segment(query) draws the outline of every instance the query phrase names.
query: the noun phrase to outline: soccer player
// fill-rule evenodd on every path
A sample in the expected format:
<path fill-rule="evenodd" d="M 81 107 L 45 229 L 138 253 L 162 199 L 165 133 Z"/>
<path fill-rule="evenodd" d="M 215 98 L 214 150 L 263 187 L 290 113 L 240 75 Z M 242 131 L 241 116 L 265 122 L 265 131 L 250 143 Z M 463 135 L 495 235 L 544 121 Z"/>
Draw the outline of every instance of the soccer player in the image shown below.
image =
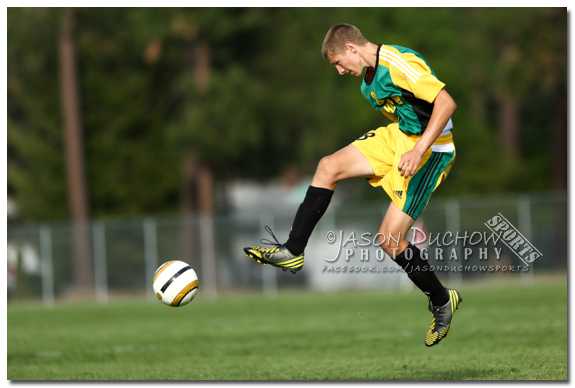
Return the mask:
<path fill-rule="evenodd" d="M 367 68 L 361 84 L 361 92 L 373 107 L 392 120 L 392 124 L 368 132 L 346 147 L 320 160 L 310 186 L 302 203 L 297 210 L 288 239 L 281 245 L 267 227 L 275 242 L 271 248 L 253 246 L 244 248 L 246 255 L 263 264 L 269 264 L 295 273 L 303 267 L 304 250 L 315 226 L 325 212 L 338 182 L 349 178 L 368 177 L 370 185 L 382 187 L 392 200 L 379 230 L 380 247 L 407 273 L 409 278 L 429 299 L 429 309 L 432 314 L 431 326 L 425 338 L 425 346 L 437 345 L 448 333 L 453 315 L 462 299 L 457 291 L 443 286 L 417 248 L 406 239 L 406 233 L 426 206 L 433 191 L 447 177 L 455 158 L 451 117 L 456 108 L 456 104 L 424 58 L 417 52 L 401 46 L 370 43 L 356 26 L 338 23 L 329 29 L 322 46 L 322 54 L 336 69 L 340 75 L 349 74 L 360 77 Z"/>

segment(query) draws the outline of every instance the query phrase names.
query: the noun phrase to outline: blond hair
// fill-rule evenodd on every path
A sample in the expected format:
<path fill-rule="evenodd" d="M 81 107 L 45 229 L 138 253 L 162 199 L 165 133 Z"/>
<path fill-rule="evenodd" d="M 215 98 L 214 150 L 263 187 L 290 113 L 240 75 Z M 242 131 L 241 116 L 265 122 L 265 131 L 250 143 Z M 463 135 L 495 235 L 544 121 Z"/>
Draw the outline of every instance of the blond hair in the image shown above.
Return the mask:
<path fill-rule="evenodd" d="M 326 60 L 330 56 L 344 54 L 346 50 L 345 45 L 348 41 L 359 46 L 363 46 L 367 45 L 368 41 L 357 27 L 349 24 L 338 24 L 331 27 L 327 33 L 322 46 L 322 55 Z"/>

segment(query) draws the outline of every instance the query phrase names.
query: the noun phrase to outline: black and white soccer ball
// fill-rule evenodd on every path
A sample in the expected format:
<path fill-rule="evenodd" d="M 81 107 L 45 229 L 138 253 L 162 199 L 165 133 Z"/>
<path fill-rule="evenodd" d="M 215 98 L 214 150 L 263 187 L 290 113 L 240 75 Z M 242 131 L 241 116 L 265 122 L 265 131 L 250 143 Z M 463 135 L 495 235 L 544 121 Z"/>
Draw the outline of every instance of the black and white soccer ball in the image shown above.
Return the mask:
<path fill-rule="evenodd" d="M 153 280 L 153 288 L 156 295 L 161 302 L 169 306 L 178 307 L 186 305 L 194 299 L 198 289 L 198 278 L 196 272 L 185 262 L 177 260 L 173 260 L 162 264 L 155 272 Z"/>

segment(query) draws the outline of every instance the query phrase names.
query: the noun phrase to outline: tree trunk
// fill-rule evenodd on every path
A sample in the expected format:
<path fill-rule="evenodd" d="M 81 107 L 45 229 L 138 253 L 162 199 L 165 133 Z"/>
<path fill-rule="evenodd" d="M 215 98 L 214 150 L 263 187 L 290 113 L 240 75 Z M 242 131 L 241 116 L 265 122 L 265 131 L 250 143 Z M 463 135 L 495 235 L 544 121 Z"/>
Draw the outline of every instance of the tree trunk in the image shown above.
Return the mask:
<path fill-rule="evenodd" d="M 559 86 L 560 92 L 558 96 L 557 111 L 555 115 L 555 119 L 552 125 L 553 131 L 554 165 L 554 185 L 557 190 L 567 191 L 568 162 L 567 153 L 568 148 L 567 133 L 567 91 L 566 87 Z M 567 204 L 558 207 L 558 220 L 555 227 L 555 248 L 553 254 L 553 262 L 560 268 L 567 268 L 568 249 L 567 247 L 568 237 L 568 216 L 567 218 L 568 210 Z"/>
<path fill-rule="evenodd" d="M 498 104 L 500 108 L 499 117 L 499 127 L 500 139 L 506 151 L 512 156 L 512 160 L 516 160 L 520 155 L 521 148 L 519 139 L 520 127 L 520 120 L 519 109 L 516 101 L 507 93 L 502 93 Z"/>
<path fill-rule="evenodd" d="M 214 178 L 210 167 L 198 160 L 194 155 L 193 145 L 183 161 L 183 178 L 182 207 L 184 222 L 182 232 L 183 254 L 184 260 L 195 268 L 201 268 L 200 252 L 198 243 L 199 229 L 198 223 L 192 221 L 202 215 L 214 215 Z M 209 80 L 211 61 L 209 46 L 207 42 L 199 40 L 191 48 L 191 63 L 193 67 L 195 86 L 200 93 L 206 92 L 209 87 Z"/>
<path fill-rule="evenodd" d="M 499 128 L 500 140 L 511 157 L 511 160 L 516 160 L 520 155 L 521 150 L 519 138 L 520 128 L 520 114 L 518 105 L 508 86 L 502 84 L 502 88 L 497 94 L 499 110 Z M 501 40 L 501 67 L 508 75 L 512 70 L 514 64 L 517 60 L 518 50 L 514 43 L 506 40 Z"/>
<path fill-rule="evenodd" d="M 74 255 L 73 259 L 74 271 L 74 293 L 86 294 L 93 292 L 94 281 L 91 254 L 89 229 L 88 227 L 89 215 L 83 149 L 79 96 L 77 83 L 76 58 L 73 30 L 73 9 L 65 8 L 59 35 L 59 55 L 61 86 L 61 98 L 65 145 L 67 176 L 70 207 L 73 224 L 73 237 Z"/>
<path fill-rule="evenodd" d="M 197 164 L 194 158 L 188 156 L 184 158 L 182 172 L 182 197 L 181 201 L 182 205 L 182 234 L 181 238 L 182 244 L 182 260 L 190 265 L 198 271 L 199 269 L 200 260 L 196 260 L 199 254 L 197 249 L 198 235 L 199 228 L 197 223 L 193 222 L 194 218 L 197 214 L 197 193 L 195 189 L 195 179 L 197 168 Z"/>
<path fill-rule="evenodd" d="M 199 229 L 199 216 L 204 215 L 212 216 L 214 212 L 214 178 L 211 169 L 199 163 L 191 156 L 187 156 L 184 161 L 183 166 L 183 180 L 182 201 L 183 223 L 182 233 L 183 251 L 183 255 L 182 260 L 186 262 L 196 269 L 201 271 L 201 267 L 199 239 L 200 230 Z"/>

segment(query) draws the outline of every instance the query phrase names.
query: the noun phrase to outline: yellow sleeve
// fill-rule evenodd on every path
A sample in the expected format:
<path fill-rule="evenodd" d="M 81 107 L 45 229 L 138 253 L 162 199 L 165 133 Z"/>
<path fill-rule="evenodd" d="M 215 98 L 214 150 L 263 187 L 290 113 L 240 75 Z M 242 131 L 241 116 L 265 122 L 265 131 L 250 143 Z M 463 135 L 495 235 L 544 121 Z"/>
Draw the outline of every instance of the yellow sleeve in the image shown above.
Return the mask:
<path fill-rule="evenodd" d="M 429 68 L 425 62 L 415 55 L 411 53 L 406 53 L 401 56 L 401 60 L 396 61 L 394 65 L 389 67 L 392 82 L 397 86 L 413 93 L 418 98 L 426 101 L 432 104 L 440 91 L 445 87 L 444 83 L 440 81 L 431 73 Z"/>

